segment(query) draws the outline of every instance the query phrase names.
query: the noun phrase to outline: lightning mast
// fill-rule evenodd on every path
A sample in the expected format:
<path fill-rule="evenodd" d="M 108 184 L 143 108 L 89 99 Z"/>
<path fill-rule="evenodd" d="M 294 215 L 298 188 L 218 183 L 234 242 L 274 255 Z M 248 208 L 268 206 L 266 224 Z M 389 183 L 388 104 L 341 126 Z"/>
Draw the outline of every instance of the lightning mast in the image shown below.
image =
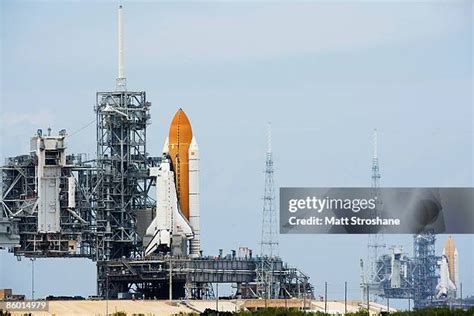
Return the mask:
<path fill-rule="evenodd" d="M 123 9 L 122 5 L 119 5 L 118 12 L 118 76 L 116 82 L 116 87 L 117 91 L 125 91 L 126 89 L 126 80 L 124 72 L 124 56 L 123 33 Z"/>
<path fill-rule="evenodd" d="M 264 200 L 262 221 L 261 244 L 261 256 L 272 258 L 278 256 L 278 244 L 279 246 L 277 231 L 277 219 L 275 205 L 275 196 L 273 172 L 274 174 L 273 166 L 272 143 L 272 137 L 271 124 L 268 122 L 267 133 L 267 147 L 266 158 L 265 179 Z"/>
<path fill-rule="evenodd" d="M 261 246 L 260 259 L 257 270 L 257 297 L 262 298 L 269 299 L 278 297 L 280 290 L 279 285 L 274 274 L 276 261 L 278 257 L 278 251 L 277 220 L 274 200 L 275 200 L 274 182 L 273 173 L 272 137 L 271 130 L 271 124 L 268 122 L 267 131 L 267 147 L 265 169 L 265 179 L 264 200 L 262 216 Z"/>
<path fill-rule="evenodd" d="M 365 282 L 369 282 L 367 286 L 375 285 L 371 287 L 375 290 L 377 284 L 381 281 L 378 275 L 378 271 L 377 262 L 379 254 L 379 249 L 385 248 L 383 233 L 381 232 L 376 232 L 369 235 L 368 238 L 368 275 Z M 374 129 L 373 134 L 373 156 L 372 163 L 371 186 L 374 192 L 374 197 L 378 197 L 378 193 L 380 184 L 380 180 L 381 176 L 380 172 L 378 154 L 378 148 L 377 129 Z M 377 206 L 373 212 L 371 217 L 376 217 L 380 212 L 381 201 L 378 201 Z M 370 291 L 375 294 L 375 291 Z"/>
<path fill-rule="evenodd" d="M 379 188 L 381 175 L 380 174 L 379 164 L 378 157 L 378 150 L 377 129 L 374 129 L 373 134 L 373 151 L 372 172 L 372 177 L 371 175 L 372 183 L 372 188 L 376 190 Z"/>
<path fill-rule="evenodd" d="M 136 213 L 151 207 L 148 195 L 151 180 L 148 175 L 149 160 L 146 147 L 147 137 L 146 131 L 150 118 L 149 111 L 151 103 L 147 101 L 145 91 L 127 91 L 126 86 L 126 80 L 124 70 L 123 9 L 122 5 L 118 6 L 118 74 L 115 91 L 97 92 L 95 110 L 97 117 L 97 186 L 94 190 L 98 200 L 96 221 L 98 226 L 97 260 L 106 260 L 125 257 L 135 256 L 140 246 L 141 241 L 136 231 Z M 104 275 L 99 272 L 99 278 Z"/>

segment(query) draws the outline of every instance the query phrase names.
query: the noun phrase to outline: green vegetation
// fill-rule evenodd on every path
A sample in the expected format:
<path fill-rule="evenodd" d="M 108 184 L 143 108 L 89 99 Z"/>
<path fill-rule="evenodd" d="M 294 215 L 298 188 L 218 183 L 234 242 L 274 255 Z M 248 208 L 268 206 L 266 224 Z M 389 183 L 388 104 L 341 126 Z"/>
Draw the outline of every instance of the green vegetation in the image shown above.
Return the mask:
<path fill-rule="evenodd" d="M 408 311 L 392 313 L 389 315 L 400 316 L 443 316 L 447 315 L 462 316 L 474 316 L 474 307 L 470 308 L 466 310 L 457 309 L 451 310 L 447 307 L 433 308 L 435 307 L 430 307 L 418 310 L 408 312 Z"/>
<path fill-rule="evenodd" d="M 219 312 L 219 316 L 328 316 L 333 314 L 327 314 L 323 312 L 306 312 L 296 309 L 274 308 L 265 308 L 252 311 L 228 312 Z M 474 307 L 467 310 L 461 310 L 459 309 L 451 310 L 447 307 L 441 307 L 439 308 L 426 308 L 413 311 L 403 311 L 392 313 L 390 313 L 391 316 L 445 316 L 449 315 L 458 316 L 474 316 Z M 210 309 L 206 309 L 203 313 L 199 314 L 195 313 L 187 314 L 180 314 L 178 315 L 195 316 L 217 316 L 217 311 Z M 345 314 L 347 316 L 367 316 L 367 311 L 362 310 L 358 312 Z M 390 315 L 383 312 L 379 315 Z"/>
<path fill-rule="evenodd" d="M 142 313 L 136 314 L 131 314 L 131 315 L 124 312 L 118 311 L 120 312 L 116 312 L 112 314 L 110 314 L 108 315 L 115 316 L 146 316 L 146 315 Z M 152 315 L 151 313 L 150 315 Z"/>

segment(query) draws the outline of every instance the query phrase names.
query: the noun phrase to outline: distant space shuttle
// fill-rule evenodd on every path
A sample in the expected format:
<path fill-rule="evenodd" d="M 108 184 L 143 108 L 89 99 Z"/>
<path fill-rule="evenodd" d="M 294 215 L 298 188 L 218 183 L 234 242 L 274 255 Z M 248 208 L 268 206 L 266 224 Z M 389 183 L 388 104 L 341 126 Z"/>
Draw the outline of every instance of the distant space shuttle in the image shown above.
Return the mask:
<path fill-rule="evenodd" d="M 451 280 L 449 276 L 449 272 L 448 259 L 445 255 L 443 255 L 440 262 L 440 279 L 436 289 L 438 292 L 436 297 L 439 298 L 447 298 L 449 294 L 449 292 L 452 292 L 456 290 L 456 286 L 455 285 Z"/>
<path fill-rule="evenodd" d="M 458 252 L 453 239 L 450 235 L 446 242 L 442 253 L 442 257 L 440 263 L 440 280 L 437 286 L 437 298 L 445 298 L 449 296 L 456 297 L 457 295 L 457 289 L 459 285 L 459 273 Z"/>
<path fill-rule="evenodd" d="M 169 130 L 169 134 L 164 143 L 162 160 L 158 167 L 150 167 L 150 176 L 155 178 L 156 188 L 156 212 L 155 217 L 147 229 L 144 240 L 149 241 L 145 250 L 145 257 L 158 250 L 165 252 L 170 251 L 176 255 L 187 255 L 188 244 L 189 240 L 189 256 L 194 257 L 200 256 L 200 220 L 199 197 L 199 150 L 197 142 L 192 132 L 190 121 L 183 110 L 179 108 L 173 119 Z"/>

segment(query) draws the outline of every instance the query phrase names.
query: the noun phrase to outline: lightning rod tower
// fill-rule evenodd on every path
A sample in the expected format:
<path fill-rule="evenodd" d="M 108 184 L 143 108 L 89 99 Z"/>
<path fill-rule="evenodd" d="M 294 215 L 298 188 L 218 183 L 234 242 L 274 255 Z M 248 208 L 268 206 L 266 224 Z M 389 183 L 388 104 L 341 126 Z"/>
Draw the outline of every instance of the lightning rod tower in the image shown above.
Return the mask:
<path fill-rule="evenodd" d="M 267 146 L 265 168 L 265 186 L 264 190 L 262 220 L 261 244 L 260 261 L 257 270 L 257 297 L 262 298 L 269 299 L 278 297 L 280 290 L 279 285 L 274 274 L 276 260 L 278 256 L 278 251 L 277 220 L 274 199 L 275 201 L 274 180 L 273 175 L 274 171 L 273 166 L 272 143 L 271 125 L 269 122 L 267 128 Z"/>
<path fill-rule="evenodd" d="M 379 231 L 373 233 L 368 236 L 368 274 L 367 282 L 370 284 L 376 284 L 381 281 L 378 275 L 378 271 L 377 262 L 379 254 L 379 249 L 385 248 L 383 232 Z M 378 150 L 377 129 L 374 129 L 373 134 L 373 154 L 372 165 L 371 182 L 371 186 L 373 190 L 374 197 L 378 197 L 379 193 L 380 180 L 381 176 L 380 172 L 378 156 Z M 380 209 L 382 204 L 380 200 L 378 200 L 376 209 L 373 211 L 372 216 L 373 217 L 380 215 Z M 373 290 L 372 293 L 376 294 Z"/>
<path fill-rule="evenodd" d="M 264 200 L 262 221 L 261 244 L 261 256 L 272 258 L 278 256 L 278 245 L 279 245 L 277 232 L 278 226 L 275 204 L 274 174 L 272 148 L 272 138 L 271 123 L 268 123 L 267 130 L 267 147 L 265 169 L 265 179 Z"/>

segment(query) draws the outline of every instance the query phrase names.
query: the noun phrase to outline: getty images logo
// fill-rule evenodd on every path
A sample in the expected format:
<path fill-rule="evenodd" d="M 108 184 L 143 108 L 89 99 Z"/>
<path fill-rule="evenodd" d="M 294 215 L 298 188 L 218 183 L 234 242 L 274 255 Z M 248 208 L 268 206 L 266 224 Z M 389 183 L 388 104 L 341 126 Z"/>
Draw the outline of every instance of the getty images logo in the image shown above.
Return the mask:
<path fill-rule="evenodd" d="M 294 213 L 301 210 L 313 210 L 319 213 L 325 210 L 352 210 L 355 214 L 362 210 L 374 210 L 376 207 L 377 197 L 370 199 L 350 199 L 332 198 L 326 197 L 321 199 L 314 196 L 309 196 L 303 199 L 290 199 L 288 202 L 288 208 L 289 212 Z"/>

